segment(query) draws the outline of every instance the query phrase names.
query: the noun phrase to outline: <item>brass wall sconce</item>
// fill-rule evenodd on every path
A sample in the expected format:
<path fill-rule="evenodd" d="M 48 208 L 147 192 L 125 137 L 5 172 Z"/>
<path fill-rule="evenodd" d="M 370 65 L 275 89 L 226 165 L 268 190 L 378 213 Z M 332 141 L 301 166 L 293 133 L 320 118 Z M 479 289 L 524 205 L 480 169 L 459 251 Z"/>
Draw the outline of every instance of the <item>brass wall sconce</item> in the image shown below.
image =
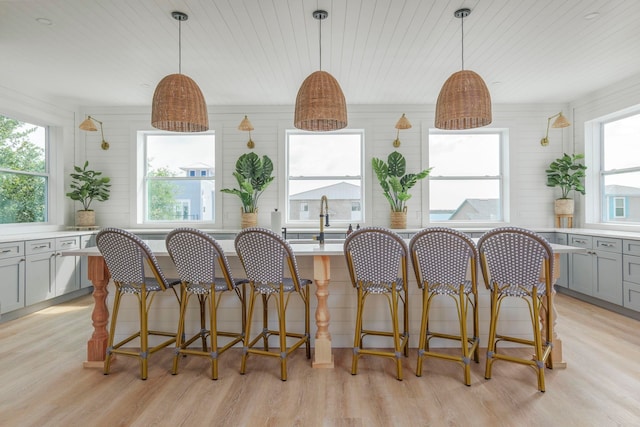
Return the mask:
<path fill-rule="evenodd" d="M 96 131 L 98 130 L 95 123 L 99 123 L 102 138 L 101 147 L 104 151 L 109 149 L 109 143 L 105 141 L 104 136 L 103 127 L 103 123 L 89 115 L 79 126 L 79 129 L 86 131 Z"/>
<path fill-rule="evenodd" d="M 252 150 L 255 146 L 254 142 L 251 138 L 251 131 L 255 129 L 253 127 L 246 114 L 241 122 L 238 127 L 238 130 L 243 131 L 248 131 L 249 133 L 249 140 L 247 143 L 247 147 Z"/>
<path fill-rule="evenodd" d="M 545 137 L 541 139 L 540 144 L 543 146 L 547 146 L 549 143 L 548 136 L 550 127 L 553 128 L 564 128 L 569 126 L 572 124 L 563 116 L 562 112 L 560 112 L 548 118 L 548 122 Z M 557 119 L 551 125 L 551 120 L 555 118 Z"/>
<path fill-rule="evenodd" d="M 401 145 L 401 143 L 399 139 L 399 132 L 400 130 L 409 129 L 412 127 L 411 123 L 409 122 L 404 113 L 403 113 L 401 117 L 396 124 L 395 127 L 397 129 L 397 133 L 396 138 L 393 142 L 393 146 L 397 148 Z"/>

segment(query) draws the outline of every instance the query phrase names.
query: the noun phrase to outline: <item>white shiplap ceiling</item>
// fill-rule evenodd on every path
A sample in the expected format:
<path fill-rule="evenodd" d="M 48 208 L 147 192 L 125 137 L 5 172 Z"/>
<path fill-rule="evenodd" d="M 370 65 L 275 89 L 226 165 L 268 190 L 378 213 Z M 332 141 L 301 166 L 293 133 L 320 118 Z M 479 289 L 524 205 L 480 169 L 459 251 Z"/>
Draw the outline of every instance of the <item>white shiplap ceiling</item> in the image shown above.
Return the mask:
<path fill-rule="evenodd" d="M 197 81 L 209 105 L 292 105 L 303 78 L 319 68 L 319 23 L 311 15 L 315 9 L 327 9 L 330 17 L 322 22 L 322 69 L 329 72 L 340 82 L 348 104 L 434 104 L 445 78 L 461 68 L 461 20 L 452 16 L 455 10 L 466 6 L 473 11 L 464 21 L 464 67 L 480 74 L 488 85 L 494 103 L 546 103 L 569 102 L 608 85 L 640 73 L 640 0 L 251 0 L 44 0 L 0 1 L 0 86 L 44 100 L 80 106 L 149 106 L 157 83 L 167 74 L 178 72 L 178 23 L 170 15 L 175 9 L 189 14 L 189 19 L 182 23 L 182 72 Z M 39 24 L 38 17 L 48 19 L 52 25 Z"/>

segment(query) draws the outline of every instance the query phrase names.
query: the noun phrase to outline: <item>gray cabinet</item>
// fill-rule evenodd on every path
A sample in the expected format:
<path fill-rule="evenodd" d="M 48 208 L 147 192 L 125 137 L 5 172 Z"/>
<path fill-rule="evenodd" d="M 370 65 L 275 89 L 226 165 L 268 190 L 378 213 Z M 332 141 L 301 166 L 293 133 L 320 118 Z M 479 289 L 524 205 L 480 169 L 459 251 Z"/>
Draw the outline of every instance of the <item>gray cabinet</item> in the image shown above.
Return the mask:
<path fill-rule="evenodd" d="M 26 262 L 25 281 L 25 302 L 27 306 L 36 303 L 77 290 L 79 286 L 77 267 L 79 263 L 79 257 L 62 256 L 60 252 L 79 248 L 80 236 L 71 236 L 51 239 L 25 241 Z"/>
<path fill-rule="evenodd" d="M 630 240 L 625 239 L 623 243 L 623 306 L 633 310 L 640 311 L 640 241 Z"/>
<path fill-rule="evenodd" d="M 55 280 L 56 264 L 55 239 L 47 239 L 45 240 L 37 240 L 25 242 L 26 250 L 26 274 L 25 297 L 26 305 L 30 305 L 55 297 Z"/>
<path fill-rule="evenodd" d="M 25 282 L 25 265 L 24 242 L 11 242 L 0 244 L 0 284 L 0 314 L 6 313 L 21 308 L 25 306 L 24 292 Z"/>
<path fill-rule="evenodd" d="M 555 267 L 559 269 L 559 276 L 555 284 L 557 286 L 568 287 L 569 279 L 569 254 L 560 254 L 560 265 Z M 557 233 L 554 237 L 555 243 L 563 245 L 568 245 L 568 235 L 565 233 Z"/>
<path fill-rule="evenodd" d="M 62 256 L 62 251 L 69 250 L 79 249 L 80 245 L 80 236 L 68 236 L 70 237 L 58 238 L 55 239 L 56 245 L 56 254 L 55 261 L 56 265 L 55 288 L 55 296 L 59 296 L 79 289 L 78 265 L 79 267 L 80 257 Z"/>
<path fill-rule="evenodd" d="M 607 301 L 622 306 L 622 240 L 618 239 L 568 234 L 568 245 L 582 247 L 588 250 L 583 253 L 571 253 L 569 259 L 569 288 L 575 291 Z"/>
<path fill-rule="evenodd" d="M 80 258 L 80 267 L 78 277 L 80 288 L 86 288 L 94 285 L 91 282 L 88 277 L 88 257 L 84 256 Z M 93 247 L 97 245 L 95 245 L 95 235 L 84 235 L 80 237 L 80 247 L 83 248 Z"/>

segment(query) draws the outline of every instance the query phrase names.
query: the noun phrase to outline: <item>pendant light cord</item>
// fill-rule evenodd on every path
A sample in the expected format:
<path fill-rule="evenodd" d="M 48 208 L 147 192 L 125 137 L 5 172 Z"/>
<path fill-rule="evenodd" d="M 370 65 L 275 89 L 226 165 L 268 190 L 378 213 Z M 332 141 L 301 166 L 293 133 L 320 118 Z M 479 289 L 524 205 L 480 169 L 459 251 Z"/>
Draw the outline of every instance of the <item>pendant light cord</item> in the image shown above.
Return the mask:
<path fill-rule="evenodd" d="M 464 70 L 464 14 L 461 18 L 461 38 L 462 52 L 461 65 L 461 69 Z"/>
<path fill-rule="evenodd" d="M 321 72 L 322 70 L 322 41 L 321 43 L 322 37 L 322 19 L 319 19 L 319 68 Z"/>
<path fill-rule="evenodd" d="M 179 24 L 179 74 L 183 74 L 181 72 L 181 20 L 178 20 Z"/>

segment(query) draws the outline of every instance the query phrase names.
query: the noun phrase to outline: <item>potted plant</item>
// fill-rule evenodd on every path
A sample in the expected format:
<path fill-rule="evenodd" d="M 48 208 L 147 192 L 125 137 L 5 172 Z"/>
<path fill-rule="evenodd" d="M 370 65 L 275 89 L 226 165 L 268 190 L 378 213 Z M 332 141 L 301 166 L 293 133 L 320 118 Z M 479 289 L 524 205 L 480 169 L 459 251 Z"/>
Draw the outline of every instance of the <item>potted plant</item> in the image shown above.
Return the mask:
<path fill-rule="evenodd" d="M 239 188 L 235 188 L 231 189 L 227 188 L 221 190 L 222 192 L 236 195 L 240 198 L 242 205 L 242 228 L 254 226 L 257 224 L 258 200 L 268 185 L 276 178 L 272 176 L 273 170 L 273 164 L 270 158 L 265 155 L 261 158 L 253 152 L 249 152 L 240 156 L 236 163 L 236 168 L 233 174 L 237 181 Z"/>
<path fill-rule="evenodd" d="M 411 197 L 408 191 L 420 180 L 428 176 L 432 168 L 426 169 L 416 174 L 410 173 L 406 173 L 406 160 L 401 153 L 395 151 L 389 154 L 386 162 L 380 159 L 374 157 L 372 160 L 372 167 L 378 179 L 384 195 L 389 202 L 391 209 L 391 228 L 406 228 L 406 203 Z"/>
<path fill-rule="evenodd" d="M 66 195 L 71 199 L 82 203 L 83 209 L 76 211 L 76 226 L 95 226 L 95 211 L 91 210 L 90 207 L 93 201 L 105 201 L 109 199 L 110 191 L 110 178 L 101 176 L 102 172 L 87 169 L 90 162 L 86 161 L 83 167 L 74 166 L 75 173 L 70 174 L 72 181 L 70 185 L 71 189 Z"/>
<path fill-rule="evenodd" d="M 585 188 L 583 184 L 583 180 L 587 167 L 578 161 L 584 158 L 584 155 L 580 154 L 569 155 L 564 152 L 563 156 L 551 162 L 546 172 L 547 176 L 547 181 L 546 185 L 550 187 L 559 187 L 561 191 L 561 197 L 555 201 L 555 215 L 573 215 L 574 209 L 574 200 L 569 197 L 571 191 L 576 191 L 584 195 L 585 193 Z"/>

